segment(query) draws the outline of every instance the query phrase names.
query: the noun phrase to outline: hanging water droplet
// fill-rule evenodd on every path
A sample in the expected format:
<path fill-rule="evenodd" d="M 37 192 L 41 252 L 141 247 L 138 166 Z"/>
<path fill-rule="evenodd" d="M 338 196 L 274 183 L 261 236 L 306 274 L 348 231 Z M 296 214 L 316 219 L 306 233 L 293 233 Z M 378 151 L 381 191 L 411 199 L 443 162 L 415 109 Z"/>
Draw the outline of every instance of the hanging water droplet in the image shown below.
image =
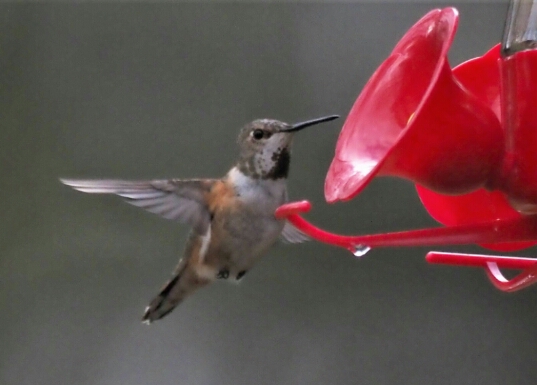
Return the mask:
<path fill-rule="evenodd" d="M 358 244 L 360 245 L 355 245 L 350 247 L 349 249 L 354 256 L 359 257 L 360 257 L 364 256 L 367 252 L 371 250 L 371 247 L 370 247 L 366 245 Z"/>

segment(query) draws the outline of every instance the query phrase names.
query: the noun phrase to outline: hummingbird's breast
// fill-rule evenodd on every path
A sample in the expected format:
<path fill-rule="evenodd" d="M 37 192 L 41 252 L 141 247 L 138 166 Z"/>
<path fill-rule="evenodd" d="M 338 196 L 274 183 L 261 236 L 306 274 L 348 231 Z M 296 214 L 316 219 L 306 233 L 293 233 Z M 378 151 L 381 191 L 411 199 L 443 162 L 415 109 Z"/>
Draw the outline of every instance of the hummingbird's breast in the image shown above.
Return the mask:
<path fill-rule="evenodd" d="M 215 262 L 225 267 L 232 273 L 249 269 L 266 250 L 276 242 L 284 226 L 284 222 L 276 219 L 274 215 L 275 209 L 287 200 L 285 180 L 272 181 L 257 180 L 249 178 L 237 170 L 232 170 L 225 179 L 216 186 L 211 193 L 209 207 L 213 217 L 210 228 L 211 239 L 205 258 L 207 263 Z"/>

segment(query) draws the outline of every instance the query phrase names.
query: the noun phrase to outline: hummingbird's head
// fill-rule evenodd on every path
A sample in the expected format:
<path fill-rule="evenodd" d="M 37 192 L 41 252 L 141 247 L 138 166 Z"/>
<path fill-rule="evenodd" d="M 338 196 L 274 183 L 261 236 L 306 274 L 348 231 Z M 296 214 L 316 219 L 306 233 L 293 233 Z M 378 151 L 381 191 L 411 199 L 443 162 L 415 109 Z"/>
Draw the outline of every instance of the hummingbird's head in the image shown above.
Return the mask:
<path fill-rule="evenodd" d="M 288 174 L 290 159 L 290 152 L 294 133 L 305 128 L 316 124 L 333 120 L 339 117 L 335 115 L 328 116 L 291 125 L 280 121 L 275 120 L 263 119 L 255 120 L 244 127 L 239 134 L 238 141 L 240 148 L 240 159 L 237 167 L 244 174 L 253 178 L 274 179 L 286 178 Z"/>

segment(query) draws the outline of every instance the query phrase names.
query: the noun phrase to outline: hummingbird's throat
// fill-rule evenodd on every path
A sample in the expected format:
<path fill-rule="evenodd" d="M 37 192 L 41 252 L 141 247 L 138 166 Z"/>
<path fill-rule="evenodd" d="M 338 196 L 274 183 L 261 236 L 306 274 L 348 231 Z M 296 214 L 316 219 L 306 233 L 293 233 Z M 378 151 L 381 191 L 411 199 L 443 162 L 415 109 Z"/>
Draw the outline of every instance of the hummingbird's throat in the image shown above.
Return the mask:
<path fill-rule="evenodd" d="M 285 178 L 288 176 L 290 161 L 290 152 L 286 147 L 275 152 L 264 151 L 242 159 L 238 162 L 238 168 L 243 174 L 255 179 L 270 179 L 275 180 Z"/>

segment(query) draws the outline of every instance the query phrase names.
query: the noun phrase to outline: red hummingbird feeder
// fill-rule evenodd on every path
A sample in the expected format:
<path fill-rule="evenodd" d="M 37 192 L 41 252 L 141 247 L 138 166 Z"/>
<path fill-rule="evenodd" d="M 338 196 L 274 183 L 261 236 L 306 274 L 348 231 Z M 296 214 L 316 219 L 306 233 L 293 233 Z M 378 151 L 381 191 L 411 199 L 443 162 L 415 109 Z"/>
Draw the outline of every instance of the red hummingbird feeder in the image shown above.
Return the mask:
<path fill-rule="evenodd" d="M 325 231 L 306 221 L 300 214 L 308 212 L 312 206 L 306 201 L 290 203 L 280 207 L 276 212 L 277 218 L 286 218 L 305 233 L 316 240 L 348 249 L 356 255 L 365 254 L 370 248 L 384 247 L 477 244 L 496 251 L 511 251 L 523 249 L 537 244 L 537 9 L 531 1 L 513 0 L 510 5 L 503 41 L 481 57 L 475 58 L 451 69 L 446 56 L 458 25 L 458 11 L 453 8 L 436 9 L 428 13 L 407 32 L 372 76 L 357 99 L 343 126 L 325 182 L 326 201 L 348 200 L 360 193 L 375 176 L 394 176 L 409 179 L 414 183 L 422 203 L 431 216 L 445 227 L 358 236 L 342 236 Z M 501 256 L 430 252 L 426 258 L 428 262 L 484 268 L 489 278 L 499 290 L 516 291 L 537 282 L 537 259 Z M 519 275 L 508 281 L 499 268 L 523 269 Z"/>

